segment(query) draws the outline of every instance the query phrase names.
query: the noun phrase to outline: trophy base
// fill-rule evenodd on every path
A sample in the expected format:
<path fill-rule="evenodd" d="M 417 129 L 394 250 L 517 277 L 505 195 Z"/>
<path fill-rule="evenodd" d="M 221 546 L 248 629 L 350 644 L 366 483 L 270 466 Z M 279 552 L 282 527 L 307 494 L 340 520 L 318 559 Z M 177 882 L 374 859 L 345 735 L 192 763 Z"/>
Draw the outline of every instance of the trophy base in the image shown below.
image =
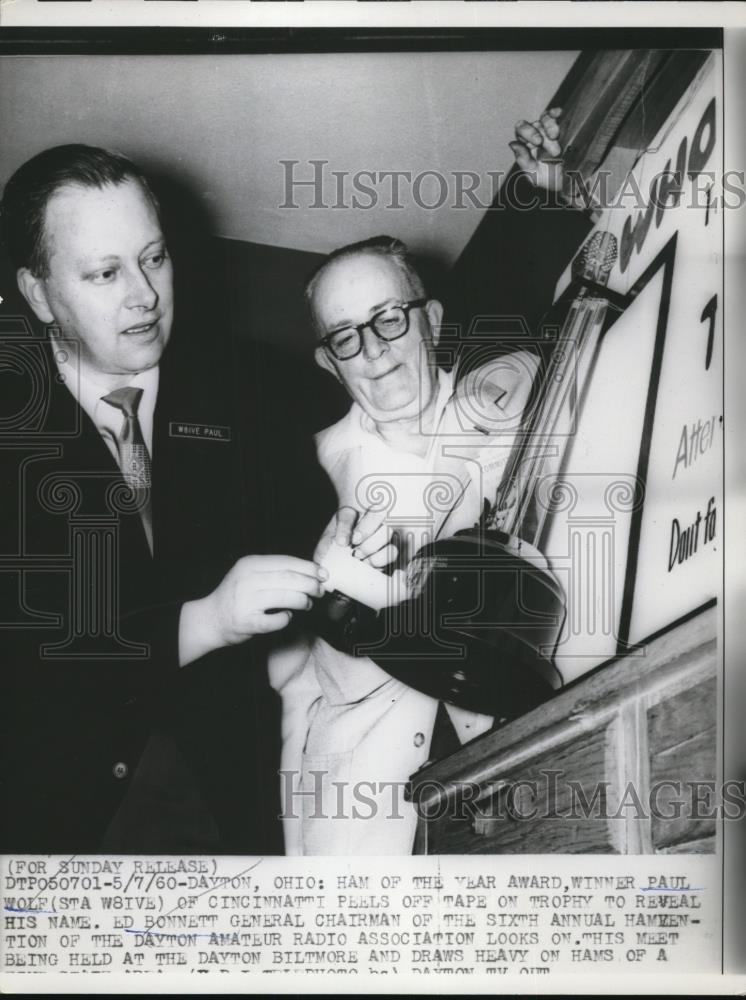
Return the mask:
<path fill-rule="evenodd" d="M 524 714 L 551 696 L 561 685 L 561 677 L 551 659 L 565 618 L 564 593 L 543 556 L 532 546 L 502 532 L 471 529 L 423 547 L 408 566 L 410 597 L 402 603 L 377 612 L 335 591 L 319 603 L 314 616 L 318 634 L 334 647 L 353 656 L 368 656 L 387 672 L 424 693 L 457 706 L 507 719 Z"/>

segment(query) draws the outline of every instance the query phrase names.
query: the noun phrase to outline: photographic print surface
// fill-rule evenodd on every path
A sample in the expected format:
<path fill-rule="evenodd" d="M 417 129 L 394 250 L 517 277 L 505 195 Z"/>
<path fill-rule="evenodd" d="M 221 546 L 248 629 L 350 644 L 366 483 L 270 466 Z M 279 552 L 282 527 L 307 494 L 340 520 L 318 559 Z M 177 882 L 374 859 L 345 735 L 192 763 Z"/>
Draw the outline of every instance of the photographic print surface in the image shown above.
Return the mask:
<path fill-rule="evenodd" d="M 128 988 L 133 975 L 177 989 L 263 990 L 363 979 L 369 991 L 489 988 L 502 975 L 519 989 L 612 975 L 705 976 L 722 970 L 723 829 L 745 813 L 743 783 L 723 767 L 725 228 L 745 203 L 743 176 L 726 161 L 723 29 L 302 29 L 0 28 L 1 226 L 0 294 L 2 714 L 3 987 L 23 992 L 33 971 L 54 987 Z"/>

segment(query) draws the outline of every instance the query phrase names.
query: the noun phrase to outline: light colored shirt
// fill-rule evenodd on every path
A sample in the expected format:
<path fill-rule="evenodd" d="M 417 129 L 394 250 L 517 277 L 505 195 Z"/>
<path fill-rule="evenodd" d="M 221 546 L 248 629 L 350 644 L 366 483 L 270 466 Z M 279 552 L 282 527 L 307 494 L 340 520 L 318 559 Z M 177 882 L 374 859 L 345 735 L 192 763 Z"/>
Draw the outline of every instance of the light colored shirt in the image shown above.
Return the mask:
<path fill-rule="evenodd" d="M 413 804 L 404 800 L 403 789 L 409 777 L 427 762 L 439 702 L 399 681 L 369 658 L 348 656 L 318 638 L 309 644 L 299 637 L 293 646 L 280 646 L 270 658 L 270 680 L 283 699 L 283 805 L 286 854 L 411 854 L 417 818 Z M 453 374 L 440 371 L 430 444 L 423 457 L 389 446 L 363 409 L 355 403 L 343 419 L 317 436 L 318 458 L 337 490 L 339 504 L 365 511 L 386 496 L 388 522 L 397 524 L 406 559 L 438 535 L 450 535 L 478 521 L 484 498 L 493 500 L 508 459 L 537 362 L 522 352 L 474 373 L 456 388 Z M 445 705 L 460 742 L 465 743 L 492 727 L 493 717 Z"/>

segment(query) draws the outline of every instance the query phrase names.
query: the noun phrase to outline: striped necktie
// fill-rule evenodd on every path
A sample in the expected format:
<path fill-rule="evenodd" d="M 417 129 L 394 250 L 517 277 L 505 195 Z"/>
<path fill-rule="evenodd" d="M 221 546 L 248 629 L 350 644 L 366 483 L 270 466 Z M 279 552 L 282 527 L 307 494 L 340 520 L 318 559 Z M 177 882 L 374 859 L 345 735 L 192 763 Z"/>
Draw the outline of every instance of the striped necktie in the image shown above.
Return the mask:
<path fill-rule="evenodd" d="M 150 496 L 151 484 L 151 466 L 150 457 L 138 419 L 137 412 L 144 389 L 137 387 L 122 387 L 102 397 L 102 401 L 122 411 L 124 418 L 121 430 L 116 439 L 120 468 L 125 482 L 135 493 L 151 552 L 153 548 L 152 529 L 152 516 Z"/>

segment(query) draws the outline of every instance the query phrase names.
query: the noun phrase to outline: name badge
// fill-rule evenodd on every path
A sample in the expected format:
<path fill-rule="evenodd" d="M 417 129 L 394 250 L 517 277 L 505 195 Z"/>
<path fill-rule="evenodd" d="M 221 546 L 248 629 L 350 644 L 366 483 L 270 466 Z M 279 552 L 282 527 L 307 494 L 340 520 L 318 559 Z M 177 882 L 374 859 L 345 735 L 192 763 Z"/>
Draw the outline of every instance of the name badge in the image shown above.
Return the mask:
<path fill-rule="evenodd" d="M 170 422 L 169 428 L 169 433 L 171 437 L 187 438 L 194 438 L 202 440 L 231 441 L 231 431 L 230 427 L 217 425 L 207 425 L 194 423 L 178 422 Z"/>

